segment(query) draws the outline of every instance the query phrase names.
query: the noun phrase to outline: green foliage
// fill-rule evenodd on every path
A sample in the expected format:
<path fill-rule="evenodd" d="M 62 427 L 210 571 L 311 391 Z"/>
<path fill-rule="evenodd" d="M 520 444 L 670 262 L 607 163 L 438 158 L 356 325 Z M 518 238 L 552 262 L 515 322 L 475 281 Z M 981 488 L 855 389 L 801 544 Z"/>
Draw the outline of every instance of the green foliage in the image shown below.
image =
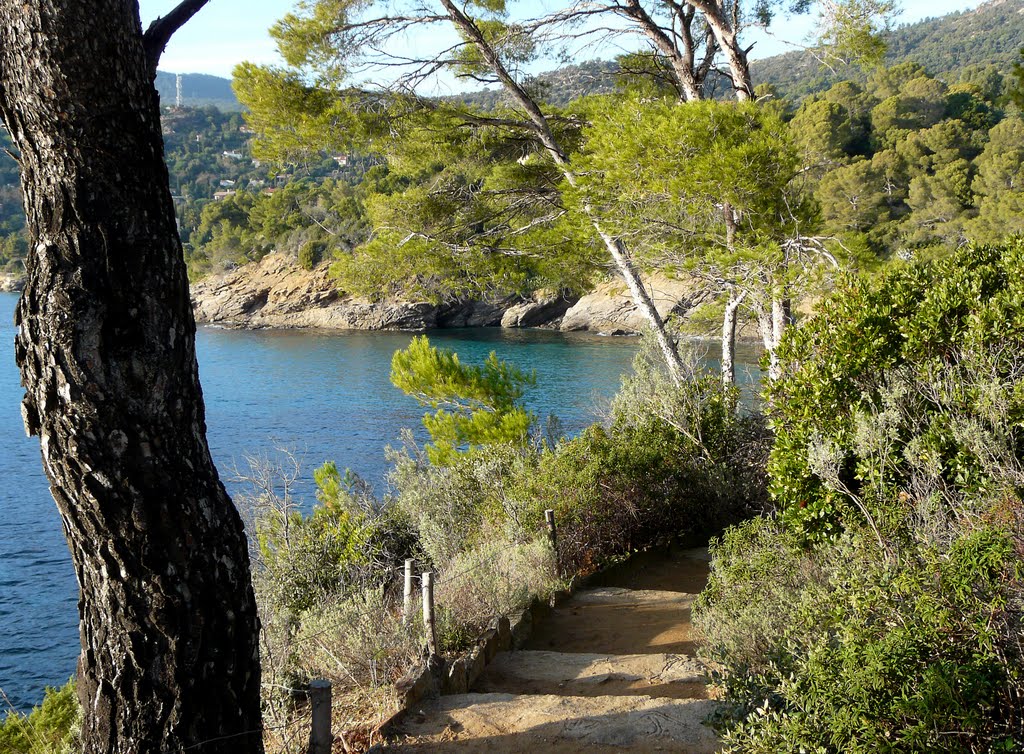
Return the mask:
<path fill-rule="evenodd" d="M 771 491 L 781 510 L 776 519 L 756 519 L 730 531 L 712 551 L 712 578 L 694 613 L 731 708 L 724 719 L 726 751 L 909 752 L 1015 751 L 1024 719 L 1020 611 L 1024 598 L 1024 504 L 1019 493 L 1024 476 L 1022 358 L 1024 351 L 1024 243 L 1014 242 L 1002 247 L 970 246 L 932 262 L 894 265 L 876 279 L 852 279 L 818 306 L 815 316 L 792 331 L 779 350 L 784 376 L 767 389 L 775 440 L 768 467 Z"/>
<path fill-rule="evenodd" d="M 193 247 L 187 259 L 194 277 L 258 260 L 272 250 L 296 255 L 304 268 L 311 269 L 332 249 L 340 252 L 350 249 L 366 237 L 366 223 L 363 207 L 356 191 L 345 182 L 327 179 L 320 181 L 294 181 L 273 193 L 240 191 L 204 206 L 197 229 L 193 234 Z"/>
<path fill-rule="evenodd" d="M 303 244 L 299 251 L 298 258 L 299 263 L 302 268 L 308 270 L 312 270 L 323 258 L 326 249 L 326 245 L 323 241 L 317 240 L 310 240 Z"/>
<path fill-rule="evenodd" d="M 576 202 L 593 207 L 613 234 L 629 239 L 651 257 L 700 251 L 702 255 L 728 255 L 726 221 L 721 206 L 728 203 L 739 217 L 735 247 L 766 254 L 766 247 L 796 232 L 807 216 L 798 196 L 787 191 L 797 169 L 797 161 L 784 124 L 772 111 L 754 104 L 706 102 L 681 104 L 669 100 L 647 101 L 629 98 L 603 98 L 589 104 L 584 152 L 576 163 L 580 174 L 579 189 L 571 194 Z"/>
<path fill-rule="evenodd" d="M 256 536 L 259 558 L 258 584 L 274 592 L 273 601 L 296 615 L 333 595 L 349 591 L 358 583 L 362 567 L 369 564 L 364 548 L 371 538 L 367 521 L 347 510 L 333 507 L 318 507 L 308 517 L 295 510 L 286 511 L 272 510 L 257 522 Z"/>
<path fill-rule="evenodd" d="M 25 716 L 12 711 L 0 723 L 0 754 L 70 754 L 78 748 L 78 733 L 81 722 L 81 712 L 72 679 L 60 689 L 47 687 L 42 703 Z"/>
<path fill-rule="evenodd" d="M 560 557 L 568 568 L 585 572 L 599 565 L 670 536 L 713 531 L 762 507 L 765 497 L 763 467 L 767 446 L 760 415 L 737 415 L 734 394 L 724 391 L 719 375 L 694 368 L 689 378 L 678 387 L 665 375 L 653 338 L 648 338 L 634 363 L 634 375 L 626 379 L 613 405 L 609 426 L 592 425 L 581 435 L 544 450 L 537 458 L 535 467 L 524 466 L 505 486 L 513 500 L 530 501 L 521 509 L 506 500 L 501 510 L 516 510 L 519 520 L 540 522 L 543 509 L 554 508 L 559 525 Z"/>
<path fill-rule="evenodd" d="M 818 36 L 819 49 L 831 58 L 853 61 L 866 68 L 876 67 L 883 62 L 886 50 L 886 41 L 881 32 L 887 31 L 896 10 L 896 4 L 890 0 L 839 0 L 827 4 L 822 14 L 823 24 Z"/>
<path fill-rule="evenodd" d="M 870 529 L 856 529 L 816 551 L 805 551 L 791 531 L 760 518 L 730 532 L 713 550 L 711 579 L 695 610 L 695 619 L 705 638 L 705 654 L 716 663 L 732 709 L 724 751 L 767 754 L 780 751 L 853 752 L 944 752 L 1013 751 L 1014 688 L 1021 688 L 1020 665 L 1006 653 L 1008 606 L 1020 584 L 1013 547 L 1005 532 L 984 527 L 944 533 L 953 538 L 940 545 L 919 540 L 904 541 L 895 553 L 880 551 Z"/>
<path fill-rule="evenodd" d="M 972 190 L 979 195 L 977 217 L 968 224 L 968 232 L 982 243 L 999 243 L 1012 234 L 1024 233 L 1024 156 L 1024 119 L 1018 116 L 1008 118 L 997 125 L 989 132 L 989 141 L 975 163 L 977 175 L 972 185 Z"/>
<path fill-rule="evenodd" d="M 1012 457 L 1021 456 L 1016 439 L 1024 406 L 1015 376 L 1024 330 L 1024 276 L 1021 265 L 1024 246 L 1018 242 L 1001 248 L 971 246 L 936 262 L 894 266 L 877 281 L 853 280 L 820 304 L 815 317 L 791 335 L 780 350 L 785 376 L 769 387 L 768 396 L 776 439 L 769 466 L 772 493 L 790 526 L 810 536 L 833 534 L 853 507 L 851 500 L 862 500 L 857 517 L 869 509 L 877 517 L 893 496 L 913 482 L 950 501 L 973 498 L 1000 487 L 982 440 L 1005 443 Z"/>
<path fill-rule="evenodd" d="M 1020 60 L 1014 63 L 1011 72 L 1011 78 L 1006 91 L 1006 98 L 1016 107 L 1018 111 L 1024 113 L 1024 47 L 1020 52 Z"/>
<path fill-rule="evenodd" d="M 427 449 L 431 463 L 445 465 L 461 450 L 492 444 L 508 444 L 522 446 L 528 442 L 537 417 L 519 404 L 525 387 L 535 384 L 535 374 L 525 373 L 498 358 L 493 352 L 482 365 L 465 365 L 460 362 L 457 354 L 432 347 L 425 335 L 414 338 L 406 350 L 397 352 L 393 355 L 391 378 L 394 385 L 416 399 L 420 404 L 437 410 L 434 415 L 426 414 L 422 421 L 433 442 Z"/>

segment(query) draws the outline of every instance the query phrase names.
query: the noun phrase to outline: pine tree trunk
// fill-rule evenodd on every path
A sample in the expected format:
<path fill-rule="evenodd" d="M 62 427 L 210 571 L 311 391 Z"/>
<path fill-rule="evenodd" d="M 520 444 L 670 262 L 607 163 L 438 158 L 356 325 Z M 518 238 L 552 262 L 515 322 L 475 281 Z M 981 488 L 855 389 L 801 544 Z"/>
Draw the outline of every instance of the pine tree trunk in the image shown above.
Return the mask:
<path fill-rule="evenodd" d="M 31 248 L 27 264 L 29 279 L 17 309 L 16 355 L 26 393 L 23 410 L 27 431 L 40 437 L 43 462 L 63 522 L 80 589 L 80 655 L 77 689 L 84 713 L 82 737 L 86 753 L 262 752 L 259 700 L 258 626 L 242 522 L 218 477 L 205 440 L 205 417 L 195 355 L 195 327 L 164 161 L 158 101 L 143 46 L 137 5 L 130 0 L 82 2 L 0 0 L 0 112 L 18 150 Z"/>
<path fill-rule="evenodd" d="M 514 78 L 473 20 L 460 9 L 453 0 L 440 0 L 455 27 L 472 42 L 511 98 L 523 109 L 532 124 L 536 137 L 558 167 L 569 184 L 576 186 L 576 176 L 570 165 L 568 154 L 556 137 L 549 121 L 534 98 Z M 607 249 L 612 260 L 627 286 L 636 305 L 653 329 L 670 375 L 676 385 L 681 383 L 685 370 L 677 348 L 643 283 L 639 273 L 623 242 L 603 231 L 599 220 L 589 205 L 584 205 L 585 213 Z"/>
<path fill-rule="evenodd" d="M 723 386 L 727 389 L 735 384 L 735 355 L 737 318 L 738 310 L 746 296 L 746 292 L 739 292 L 730 290 L 730 296 L 726 306 L 723 318 L 721 353 L 721 369 Z"/>
<path fill-rule="evenodd" d="M 777 350 L 787 327 L 792 321 L 790 300 L 776 294 L 771 300 L 767 308 L 759 313 L 758 322 L 762 340 L 769 357 L 769 369 L 768 376 L 769 380 L 777 380 L 781 375 L 781 365 L 778 355 Z"/>

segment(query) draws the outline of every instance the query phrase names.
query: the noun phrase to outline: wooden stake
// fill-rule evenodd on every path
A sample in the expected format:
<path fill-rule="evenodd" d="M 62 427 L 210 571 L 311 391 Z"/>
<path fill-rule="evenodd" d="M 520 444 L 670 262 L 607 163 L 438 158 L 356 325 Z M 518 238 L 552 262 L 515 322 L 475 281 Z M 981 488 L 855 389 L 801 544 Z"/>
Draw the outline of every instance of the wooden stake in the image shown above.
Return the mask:
<path fill-rule="evenodd" d="M 309 685 L 309 695 L 312 718 L 312 725 L 308 750 L 309 754 L 331 754 L 333 739 L 331 728 L 332 705 L 331 701 L 332 689 L 330 681 L 324 680 L 312 680 Z"/>
<path fill-rule="evenodd" d="M 438 655 L 435 621 L 433 586 L 433 574 L 429 572 L 422 573 L 422 588 L 423 618 L 428 650 L 431 657 Z"/>
<path fill-rule="evenodd" d="M 406 559 L 404 567 L 404 582 L 403 605 L 403 624 L 408 625 L 412 618 L 413 582 L 413 559 Z"/>
<path fill-rule="evenodd" d="M 555 567 L 556 575 L 561 576 L 561 572 L 558 555 L 557 538 L 557 533 L 554 513 L 553 509 L 545 509 L 545 518 L 548 530 L 548 536 L 549 542 L 555 557 Z"/>

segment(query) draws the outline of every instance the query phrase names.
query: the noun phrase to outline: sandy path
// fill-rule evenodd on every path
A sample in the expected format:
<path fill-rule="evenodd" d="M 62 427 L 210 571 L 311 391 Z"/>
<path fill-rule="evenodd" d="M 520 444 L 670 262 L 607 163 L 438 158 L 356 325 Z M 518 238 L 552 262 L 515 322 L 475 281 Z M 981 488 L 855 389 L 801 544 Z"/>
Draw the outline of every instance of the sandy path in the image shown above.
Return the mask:
<path fill-rule="evenodd" d="M 541 624 L 523 650 L 499 654 L 468 694 L 441 697 L 406 719 L 387 749 L 400 752 L 450 754 L 477 752 L 499 754 L 555 752 L 559 754 L 662 751 L 701 754 L 717 750 L 717 737 L 702 723 L 717 703 L 708 700 L 701 666 L 695 661 L 690 613 L 694 597 L 707 580 L 706 552 L 692 550 L 642 556 L 612 571 L 559 607 Z"/>

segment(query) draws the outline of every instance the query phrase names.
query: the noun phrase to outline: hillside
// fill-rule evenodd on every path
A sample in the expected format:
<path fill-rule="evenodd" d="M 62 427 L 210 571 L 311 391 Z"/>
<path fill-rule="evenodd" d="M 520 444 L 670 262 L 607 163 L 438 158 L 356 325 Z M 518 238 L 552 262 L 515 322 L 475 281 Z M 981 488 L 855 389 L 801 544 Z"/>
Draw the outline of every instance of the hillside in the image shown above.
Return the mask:
<path fill-rule="evenodd" d="M 1024 45 L 1024 0 L 991 0 L 973 10 L 949 15 L 899 27 L 887 35 L 888 51 L 886 62 L 889 66 L 908 61 L 917 62 L 935 77 L 944 78 L 969 66 L 995 65 L 1002 71 L 1008 70 Z M 859 71 L 840 68 L 833 72 L 828 71 L 808 52 L 793 52 L 753 62 L 752 68 L 756 82 L 774 84 L 784 96 L 797 99 L 844 79 L 858 78 Z"/>
<path fill-rule="evenodd" d="M 181 74 L 182 84 L 182 105 L 188 107 L 214 106 L 223 111 L 238 111 L 242 109 L 231 87 L 231 80 L 224 78 L 206 74 L 189 73 Z M 171 107 L 176 103 L 177 87 L 177 74 L 158 70 L 156 82 L 162 105 Z"/>
<path fill-rule="evenodd" d="M 941 78 L 972 65 L 995 65 L 1003 71 L 1008 70 L 1024 44 L 1024 0 L 991 0 L 972 10 L 901 26 L 887 35 L 888 51 L 886 61 L 889 66 L 910 60 L 919 63 L 932 75 Z M 796 99 L 821 90 L 840 80 L 862 78 L 859 70 L 841 67 L 829 72 L 810 52 L 793 52 L 754 61 L 752 67 L 755 82 L 775 85 L 783 96 Z M 550 104 L 563 105 L 580 96 L 615 90 L 618 65 L 605 61 L 588 61 L 541 74 L 537 78 L 537 87 Z M 493 107 L 503 96 L 500 91 L 481 91 L 459 97 L 464 101 L 485 107 Z"/>

